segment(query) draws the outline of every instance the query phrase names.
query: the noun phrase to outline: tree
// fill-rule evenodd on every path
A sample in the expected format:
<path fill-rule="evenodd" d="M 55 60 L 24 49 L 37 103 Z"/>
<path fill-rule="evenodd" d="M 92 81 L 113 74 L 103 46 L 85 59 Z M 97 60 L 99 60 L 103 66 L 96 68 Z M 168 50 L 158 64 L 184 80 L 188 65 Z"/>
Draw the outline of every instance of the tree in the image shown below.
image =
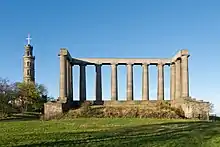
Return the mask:
<path fill-rule="evenodd" d="M 14 90 L 15 89 L 14 84 L 12 84 L 6 79 L 0 78 L 0 118 L 2 117 L 6 117 L 11 113 L 13 109 L 11 103 L 9 102 L 11 102 L 15 99 L 15 95 Z"/>
<path fill-rule="evenodd" d="M 44 85 L 40 84 L 35 84 L 32 82 L 17 82 L 16 85 L 17 103 L 19 107 L 20 107 L 22 112 L 26 112 L 28 108 L 28 106 L 32 106 L 30 107 L 36 110 L 36 109 L 40 109 L 41 106 L 42 108 L 43 103 L 48 99 L 44 98 L 47 97 L 47 90 Z"/>
<path fill-rule="evenodd" d="M 36 103 L 33 103 L 32 107 L 34 110 L 35 111 L 41 112 L 43 111 L 44 103 L 48 102 L 48 101 L 51 99 L 47 96 L 48 92 L 46 88 L 43 84 L 36 84 L 35 87 L 36 85 L 36 90 L 37 90 L 40 96 L 37 101 L 34 102 Z"/>

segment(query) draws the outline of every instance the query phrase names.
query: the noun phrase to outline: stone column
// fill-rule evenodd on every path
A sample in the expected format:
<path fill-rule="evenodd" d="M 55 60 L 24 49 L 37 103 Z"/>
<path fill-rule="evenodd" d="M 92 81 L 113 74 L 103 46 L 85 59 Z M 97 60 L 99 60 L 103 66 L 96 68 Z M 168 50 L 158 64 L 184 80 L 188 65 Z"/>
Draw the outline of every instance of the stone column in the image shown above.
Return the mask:
<path fill-rule="evenodd" d="M 111 64 L 111 100 L 114 101 L 118 100 L 118 87 L 117 82 L 118 84 L 117 77 L 117 65 L 115 64 Z"/>
<path fill-rule="evenodd" d="M 80 65 L 80 78 L 79 89 L 79 93 L 80 101 L 85 101 L 86 99 L 86 65 Z"/>
<path fill-rule="evenodd" d="M 182 97 L 189 97 L 189 81 L 188 66 L 188 55 L 185 55 L 181 57 L 181 74 L 182 82 L 181 80 L 182 84 L 181 86 L 182 88 Z"/>
<path fill-rule="evenodd" d="M 72 65 L 71 62 L 69 67 L 70 69 L 70 101 L 73 101 L 73 74 L 72 69 L 73 71 L 72 66 Z"/>
<path fill-rule="evenodd" d="M 66 84 L 67 86 L 66 82 L 67 84 L 66 68 L 66 56 L 62 55 L 60 55 L 60 94 L 59 98 L 60 96 L 59 100 L 63 103 L 67 102 L 66 101 L 67 93 Z"/>
<path fill-rule="evenodd" d="M 142 67 L 143 68 L 142 73 L 142 100 L 149 100 L 149 79 L 148 68 L 148 64 L 143 64 Z"/>
<path fill-rule="evenodd" d="M 176 77 L 175 82 L 176 80 L 175 91 L 175 99 L 179 99 L 181 96 L 181 61 L 182 60 L 178 59 L 177 60 L 175 63 L 176 67 L 175 65 L 176 71 Z"/>
<path fill-rule="evenodd" d="M 171 63 L 170 68 L 170 100 L 174 100 L 175 98 L 175 89 L 176 83 L 175 78 L 176 80 L 176 74 L 175 63 Z"/>
<path fill-rule="evenodd" d="M 127 98 L 128 102 L 129 100 L 133 100 L 133 65 L 131 64 L 127 64 Z"/>
<path fill-rule="evenodd" d="M 101 70 L 101 66 L 102 65 L 98 64 L 96 66 L 96 101 L 102 101 L 102 83 Z"/>
<path fill-rule="evenodd" d="M 157 99 L 160 100 L 164 100 L 164 71 L 163 66 L 165 66 L 161 63 L 158 63 L 157 68 L 158 66 L 158 82 L 157 95 Z"/>
<path fill-rule="evenodd" d="M 66 60 L 66 70 L 67 80 L 66 84 L 67 94 L 67 98 L 69 102 L 70 96 L 70 69 L 69 68 L 70 64 L 68 60 Z"/>

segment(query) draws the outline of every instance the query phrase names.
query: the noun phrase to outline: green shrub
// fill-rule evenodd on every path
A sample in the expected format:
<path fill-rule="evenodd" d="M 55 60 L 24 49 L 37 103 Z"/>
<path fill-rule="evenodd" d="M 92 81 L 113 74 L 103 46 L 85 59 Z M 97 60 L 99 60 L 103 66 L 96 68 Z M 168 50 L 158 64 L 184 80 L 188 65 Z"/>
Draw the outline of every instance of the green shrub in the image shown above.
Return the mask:
<path fill-rule="evenodd" d="M 182 118 L 185 118 L 185 114 L 181 106 L 177 108 L 172 108 L 176 114 Z"/>
<path fill-rule="evenodd" d="M 10 104 L 6 104 L 2 103 L 0 105 L 0 119 L 3 119 L 11 115 L 14 110 Z"/>
<path fill-rule="evenodd" d="M 84 117 L 88 117 L 89 116 L 91 112 L 90 113 L 91 109 L 91 105 L 90 102 L 86 102 L 82 103 L 82 104 L 80 108 L 80 115 Z"/>
<path fill-rule="evenodd" d="M 6 113 L 0 112 L 0 120 L 8 117 L 8 114 Z"/>
<path fill-rule="evenodd" d="M 95 107 L 93 108 L 89 107 L 91 108 L 87 116 L 90 117 L 95 117 L 100 118 L 104 117 L 103 108 L 104 107 Z"/>

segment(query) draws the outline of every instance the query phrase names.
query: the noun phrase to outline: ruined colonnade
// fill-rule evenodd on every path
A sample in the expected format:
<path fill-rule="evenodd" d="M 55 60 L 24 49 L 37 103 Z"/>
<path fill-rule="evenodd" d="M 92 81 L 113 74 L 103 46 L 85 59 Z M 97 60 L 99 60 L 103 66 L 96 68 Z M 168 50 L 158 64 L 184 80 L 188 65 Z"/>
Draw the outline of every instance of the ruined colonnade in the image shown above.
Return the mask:
<path fill-rule="evenodd" d="M 133 91 L 133 65 L 142 65 L 142 100 L 149 100 L 149 65 L 156 65 L 158 73 L 157 94 L 157 100 L 164 100 L 164 66 L 166 65 L 170 66 L 170 99 L 172 100 L 177 99 L 183 97 L 189 97 L 189 84 L 188 61 L 188 56 L 189 58 L 188 50 L 181 50 L 172 58 L 155 58 L 151 59 L 129 58 L 125 59 L 115 58 L 72 58 L 68 51 L 65 49 L 61 49 L 59 54 L 60 58 L 60 92 L 59 101 L 64 103 L 68 101 L 73 101 L 73 80 L 72 67 L 76 65 L 80 65 L 80 71 L 79 80 L 80 78 L 79 87 L 79 93 L 80 101 L 86 101 L 86 65 L 94 65 L 96 68 L 96 84 L 95 88 L 96 94 L 96 101 L 102 101 L 102 77 L 101 69 L 102 65 L 111 65 L 111 101 L 118 101 L 118 90 L 117 67 L 119 65 L 126 65 L 127 69 L 127 81 L 126 96 L 128 101 L 134 100 Z"/>

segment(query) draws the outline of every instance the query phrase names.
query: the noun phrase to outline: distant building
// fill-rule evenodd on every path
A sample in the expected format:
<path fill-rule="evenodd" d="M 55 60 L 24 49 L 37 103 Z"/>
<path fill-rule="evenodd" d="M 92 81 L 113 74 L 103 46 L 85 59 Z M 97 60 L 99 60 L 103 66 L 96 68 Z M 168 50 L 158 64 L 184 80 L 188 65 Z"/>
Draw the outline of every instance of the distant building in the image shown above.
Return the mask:
<path fill-rule="evenodd" d="M 23 58 L 23 81 L 26 82 L 35 82 L 35 56 L 33 54 L 33 46 L 31 46 L 30 41 L 31 39 L 29 34 L 27 40 L 28 41 L 26 46 L 25 44 L 25 50 Z"/>

